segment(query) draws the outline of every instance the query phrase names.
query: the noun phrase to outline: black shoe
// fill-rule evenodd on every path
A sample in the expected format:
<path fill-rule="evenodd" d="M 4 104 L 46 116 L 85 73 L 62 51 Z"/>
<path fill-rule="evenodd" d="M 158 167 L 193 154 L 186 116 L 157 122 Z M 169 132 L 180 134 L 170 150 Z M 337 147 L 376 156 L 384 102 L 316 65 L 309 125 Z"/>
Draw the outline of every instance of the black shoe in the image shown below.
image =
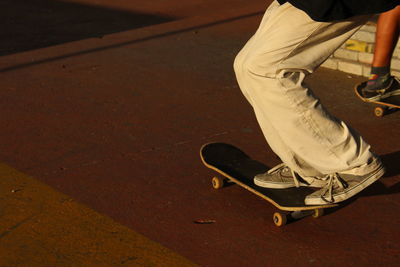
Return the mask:
<path fill-rule="evenodd" d="M 378 101 L 394 95 L 400 95 L 400 83 L 399 79 L 393 76 L 388 77 L 390 78 L 381 77 L 382 80 L 377 81 L 377 79 L 368 82 L 365 88 L 362 89 L 362 96 L 367 99 L 373 101 Z"/>

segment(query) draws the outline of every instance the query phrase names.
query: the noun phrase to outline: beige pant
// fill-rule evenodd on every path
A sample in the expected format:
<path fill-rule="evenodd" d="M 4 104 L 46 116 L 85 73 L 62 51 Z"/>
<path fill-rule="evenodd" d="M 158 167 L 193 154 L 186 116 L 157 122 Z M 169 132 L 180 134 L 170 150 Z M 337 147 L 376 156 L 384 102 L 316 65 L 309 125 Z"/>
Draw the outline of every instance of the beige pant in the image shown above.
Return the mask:
<path fill-rule="evenodd" d="M 302 11 L 288 3 L 281 5 L 275 1 L 268 8 L 257 31 L 237 56 L 235 60 L 234 67 L 238 82 L 243 93 L 254 109 L 256 116 L 267 141 L 274 152 L 291 168 L 304 177 L 321 176 L 337 172 L 361 175 L 366 174 L 377 167 L 376 156 L 370 151 L 370 147 L 355 131 L 348 127 L 345 123 L 329 114 L 303 81 L 306 76 L 311 73 L 367 21 L 369 17 L 363 16 L 337 22 L 316 22 L 312 20 Z"/>

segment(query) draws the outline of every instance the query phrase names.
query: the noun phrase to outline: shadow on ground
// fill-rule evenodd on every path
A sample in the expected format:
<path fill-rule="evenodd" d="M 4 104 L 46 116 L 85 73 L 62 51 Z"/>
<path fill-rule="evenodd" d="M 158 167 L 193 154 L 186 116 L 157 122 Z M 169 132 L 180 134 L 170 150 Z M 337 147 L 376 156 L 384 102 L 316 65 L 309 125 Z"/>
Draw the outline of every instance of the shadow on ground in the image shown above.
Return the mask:
<path fill-rule="evenodd" d="M 64 43 L 94 37 L 101 37 L 107 34 L 114 33 L 175 20 L 176 18 L 167 17 L 148 14 L 127 12 L 119 10 L 115 10 L 93 6 L 89 6 L 75 3 L 70 3 L 53 0 L 32 0 L 28 1 L 20 0 L 4 0 L 0 2 L 0 15 L 2 22 L 0 29 L 2 41 L 0 45 L 0 56 Z"/>
<path fill-rule="evenodd" d="M 400 159 L 400 151 L 399 151 L 381 156 L 383 162 L 386 168 L 386 175 L 384 176 L 389 177 L 399 175 L 400 175 L 400 163 L 399 165 Z"/>
<path fill-rule="evenodd" d="M 363 196 L 386 195 L 392 194 L 396 194 L 400 193 L 400 181 L 390 186 L 385 185 L 384 183 L 379 180 L 363 191 L 362 194 Z M 400 164 L 399 166 L 400 158 L 400 151 L 395 152 L 381 156 L 382 161 L 386 169 L 385 175 L 382 179 L 388 178 L 400 175 Z"/>

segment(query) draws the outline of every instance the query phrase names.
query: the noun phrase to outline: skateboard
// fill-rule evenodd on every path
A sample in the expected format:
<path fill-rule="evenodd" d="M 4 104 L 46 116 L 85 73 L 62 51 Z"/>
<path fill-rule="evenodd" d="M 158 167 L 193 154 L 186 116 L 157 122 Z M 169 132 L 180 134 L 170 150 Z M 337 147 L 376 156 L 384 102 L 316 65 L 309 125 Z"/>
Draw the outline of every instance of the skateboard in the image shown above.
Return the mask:
<path fill-rule="evenodd" d="M 304 201 L 305 197 L 318 189 L 308 187 L 304 187 L 283 189 L 272 189 L 260 187 L 254 184 L 253 179 L 255 175 L 267 172 L 270 168 L 258 161 L 251 158 L 238 148 L 232 145 L 223 143 L 210 143 L 202 146 L 200 152 L 201 159 L 204 165 L 222 175 L 213 177 L 211 181 L 214 189 L 218 189 L 222 188 L 230 183 L 234 183 L 244 188 L 266 200 L 280 210 L 273 214 L 273 221 L 276 226 L 283 226 L 289 222 L 297 220 L 307 216 L 311 216 L 317 218 L 322 216 L 325 208 L 331 208 L 337 206 L 337 204 L 317 205 L 305 205 Z"/>
<path fill-rule="evenodd" d="M 379 101 L 375 101 L 367 99 L 363 97 L 361 92 L 362 88 L 364 88 L 366 84 L 366 82 L 362 82 L 362 83 L 357 84 L 354 89 L 356 94 L 362 101 L 372 103 L 376 105 L 374 109 L 374 115 L 378 117 L 382 117 L 390 112 L 400 108 L 400 95 L 393 95 Z"/>

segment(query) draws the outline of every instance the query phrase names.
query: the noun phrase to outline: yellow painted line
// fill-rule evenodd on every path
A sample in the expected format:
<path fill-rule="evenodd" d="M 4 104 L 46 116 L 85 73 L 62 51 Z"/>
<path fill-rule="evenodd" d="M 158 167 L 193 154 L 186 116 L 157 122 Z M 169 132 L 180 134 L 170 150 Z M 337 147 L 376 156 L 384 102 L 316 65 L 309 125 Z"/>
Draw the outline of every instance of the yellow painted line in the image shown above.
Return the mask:
<path fill-rule="evenodd" d="M 87 207 L 78 203 L 69 197 L 6 165 L 0 163 L 0 266 L 154 266 L 195 266 L 191 262 L 157 243 L 152 241 L 128 228 L 117 223 L 110 218 L 100 214 Z"/>
<path fill-rule="evenodd" d="M 350 39 L 345 42 L 345 49 L 346 49 L 359 52 L 372 53 L 374 48 L 373 49 L 373 44 L 368 43 L 363 41 L 354 40 Z"/>

